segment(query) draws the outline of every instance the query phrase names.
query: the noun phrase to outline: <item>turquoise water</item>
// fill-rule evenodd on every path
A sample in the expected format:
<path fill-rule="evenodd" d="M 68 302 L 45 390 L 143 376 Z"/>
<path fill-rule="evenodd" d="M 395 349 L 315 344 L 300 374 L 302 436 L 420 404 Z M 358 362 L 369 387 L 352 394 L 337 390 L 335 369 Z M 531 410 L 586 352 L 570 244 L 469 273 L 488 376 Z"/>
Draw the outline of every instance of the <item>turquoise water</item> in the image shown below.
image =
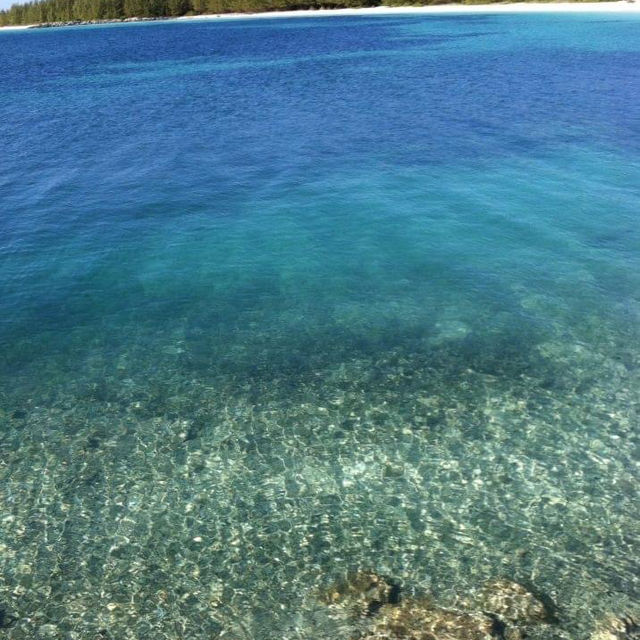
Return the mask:
<path fill-rule="evenodd" d="M 640 614 L 638 413 L 640 406 L 640 30 L 637 16 L 550 14 L 332 18 L 123 25 L 0 33 L 0 627 L 8 638 L 349 639 L 358 634 L 351 621 L 327 610 L 319 594 L 348 571 L 369 570 L 394 578 L 406 596 L 431 596 L 439 606 L 454 607 L 492 578 L 521 581 L 556 604 L 557 621 L 531 630 L 531 638 L 586 639 L 604 615 Z"/>

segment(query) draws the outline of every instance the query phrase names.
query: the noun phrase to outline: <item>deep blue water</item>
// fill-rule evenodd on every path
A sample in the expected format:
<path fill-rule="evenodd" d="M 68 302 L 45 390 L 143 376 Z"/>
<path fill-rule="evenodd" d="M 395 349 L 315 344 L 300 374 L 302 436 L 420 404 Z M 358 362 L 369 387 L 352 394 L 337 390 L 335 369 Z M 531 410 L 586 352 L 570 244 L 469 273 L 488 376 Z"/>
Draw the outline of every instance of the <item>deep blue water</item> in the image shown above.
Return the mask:
<path fill-rule="evenodd" d="M 640 611 L 638 411 L 640 400 L 640 23 L 635 15 L 539 15 L 391 16 L 173 22 L 0 33 L 0 585 L 0 605 L 14 637 L 92 638 L 105 628 L 112 638 L 351 638 L 354 628 L 318 603 L 317 592 L 349 570 L 371 569 L 401 581 L 407 593 L 429 594 L 448 607 L 489 579 L 504 577 L 534 586 L 558 604 L 559 622 L 531 631 L 533 638 L 587 638 L 602 617 Z"/>

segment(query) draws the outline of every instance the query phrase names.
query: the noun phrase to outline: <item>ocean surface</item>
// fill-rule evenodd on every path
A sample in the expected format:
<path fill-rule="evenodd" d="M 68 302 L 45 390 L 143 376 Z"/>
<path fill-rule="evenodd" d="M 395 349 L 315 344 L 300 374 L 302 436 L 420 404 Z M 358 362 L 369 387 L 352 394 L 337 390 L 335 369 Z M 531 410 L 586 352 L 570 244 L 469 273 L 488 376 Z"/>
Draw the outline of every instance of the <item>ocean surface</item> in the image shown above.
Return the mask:
<path fill-rule="evenodd" d="M 350 571 L 371 571 L 392 578 L 406 597 L 430 597 L 438 606 L 455 608 L 494 578 L 518 581 L 555 606 L 554 622 L 533 628 L 528 638 L 585 640 L 604 616 L 640 615 L 640 17 L 611 14 L 549 15 L 427 15 L 170 22 L 0 33 L 0 624 L 2 637 L 17 639 L 351 640 L 364 631 L 324 603 L 322 594 Z"/>

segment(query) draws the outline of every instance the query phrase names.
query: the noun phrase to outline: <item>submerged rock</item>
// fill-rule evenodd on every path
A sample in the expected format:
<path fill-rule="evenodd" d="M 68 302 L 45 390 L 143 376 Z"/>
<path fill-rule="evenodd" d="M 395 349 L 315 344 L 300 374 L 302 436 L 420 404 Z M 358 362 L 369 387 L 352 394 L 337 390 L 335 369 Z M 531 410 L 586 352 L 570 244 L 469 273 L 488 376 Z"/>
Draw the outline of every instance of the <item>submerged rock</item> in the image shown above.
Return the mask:
<path fill-rule="evenodd" d="M 631 616 L 625 615 L 621 616 L 609 615 L 597 625 L 595 631 L 590 635 L 590 640 L 640 640 L 640 625 Z"/>
<path fill-rule="evenodd" d="M 8 609 L 4 604 L 0 603 L 0 629 L 6 629 L 12 626 L 17 619 L 15 616 L 11 615 Z"/>
<path fill-rule="evenodd" d="M 396 606 L 386 604 L 382 607 L 369 629 L 360 637 L 369 640 L 495 640 L 494 629 L 494 622 L 486 615 L 462 612 L 444 609 L 434 606 L 432 602 L 426 599 L 417 599 L 404 602 Z"/>
<path fill-rule="evenodd" d="M 527 637 L 533 626 L 549 622 L 553 620 L 552 603 L 547 604 L 521 584 L 504 579 L 491 581 L 485 584 L 473 602 L 462 600 L 462 608 L 451 609 L 438 606 L 430 598 L 409 598 L 400 600 L 400 589 L 397 583 L 373 572 L 362 571 L 349 574 L 322 594 L 322 600 L 333 608 L 336 613 L 351 620 L 359 628 L 351 640 L 522 640 Z M 601 636 L 590 640 L 640 640 L 635 636 Z"/>
<path fill-rule="evenodd" d="M 551 621 L 554 616 L 546 605 L 526 588 L 518 583 L 504 579 L 489 581 L 482 588 L 477 600 L 477 605 L 479 609 L 498 618 L 505 623 L 510 623 L 518 625 L 527 625 Z"/>
<path fill-rule="evenodd" d="M 328 604 L 338 606 L 347 610 L 352 615 L 357 617 L 374 615 L 384 604 L 398 604 L 400 597 L 400 589 L 399 585 L 373 572 L 362 571 L 348 574 L 345 578 L 332 585 L 323 596 L 323 600 Z"/>

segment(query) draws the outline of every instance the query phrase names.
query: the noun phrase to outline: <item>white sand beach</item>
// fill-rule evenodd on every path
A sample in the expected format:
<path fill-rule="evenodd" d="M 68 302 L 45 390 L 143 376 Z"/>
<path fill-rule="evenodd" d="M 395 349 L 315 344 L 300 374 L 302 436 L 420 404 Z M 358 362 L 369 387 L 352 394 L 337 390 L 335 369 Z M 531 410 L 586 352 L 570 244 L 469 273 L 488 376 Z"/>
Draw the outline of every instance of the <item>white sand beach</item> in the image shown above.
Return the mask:
<path fill-rule="evenodd" d="M 281 11 L 254 13 L 241 13 L 213 14 L 167 18 L 167 20 L 179 20 L 183 21 L 293 18 L 335 16 L 366 16 L 430 14 L 535 13 L 611 13 L 640 14 L 640 1 L 630 0 L 617 0 L 608 2 L 510 2 L 487 4 L 447 4 L 424 6 L 383 6 L 367 8 L 332 9 Z M 21 25 L 17 26 L 2 26 L 0 30 L 19 30 L 31 28 L 36 25 Z"/>
<path fill-rule="evenodd" d="M 361 16 L 458 13 L 462 14 L 491 13 L 629 13 L 640 14 L 640 2 L 624 0 L 608 2 L 523 2 L 466 5 L 460 4 L 447 4 L 424 6 L 383 6 L 367 8 L 305 10 L 256 13 L 237 13 L 178 17 L 177 20 L 204 20 L 217 19 L 224 20 L 228 19 L 312 17 L 329 16 Z"/>

